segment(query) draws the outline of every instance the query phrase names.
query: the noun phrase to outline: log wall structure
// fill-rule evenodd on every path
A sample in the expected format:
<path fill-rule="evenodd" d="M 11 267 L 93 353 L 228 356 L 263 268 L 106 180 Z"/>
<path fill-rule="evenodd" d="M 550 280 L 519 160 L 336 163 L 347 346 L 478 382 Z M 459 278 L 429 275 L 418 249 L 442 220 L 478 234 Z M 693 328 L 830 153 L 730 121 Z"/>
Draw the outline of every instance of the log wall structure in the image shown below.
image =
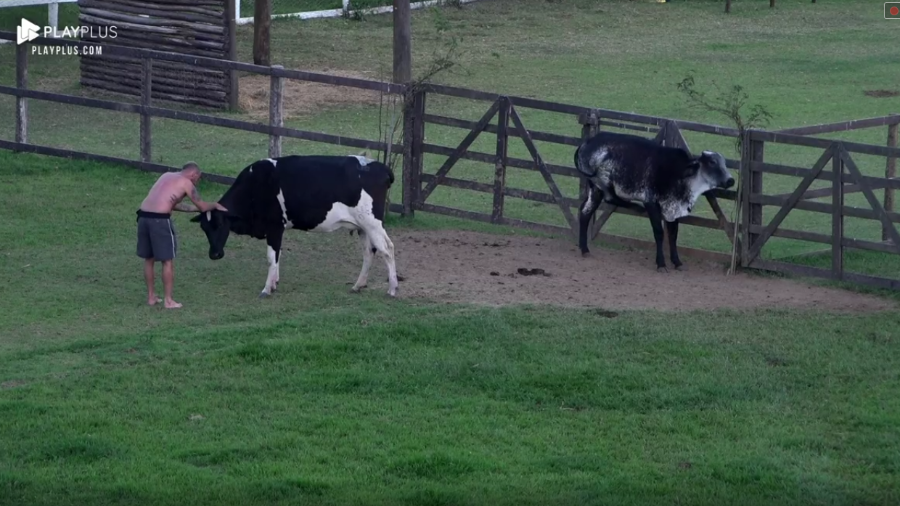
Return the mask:
<path fill-rule="evenodd" d="M 228 0 L 151 0 L 78 0 L 80 24 L 91 29 L 81 35 L 84 42 L 172 52 L 201 57 L 236 60 L 234 1 Z M 237 74 L 231 70 L 212 69 L 183 62 L 157 61 L 154 66 L 152 81 L 152 98 L 217 108 L 236 108 L 238 101 Z M 81 85 L 129 95 L 141 96 L 142 63 L 140 58 L 103 54 L 99 55 L 81 55 Z"/>

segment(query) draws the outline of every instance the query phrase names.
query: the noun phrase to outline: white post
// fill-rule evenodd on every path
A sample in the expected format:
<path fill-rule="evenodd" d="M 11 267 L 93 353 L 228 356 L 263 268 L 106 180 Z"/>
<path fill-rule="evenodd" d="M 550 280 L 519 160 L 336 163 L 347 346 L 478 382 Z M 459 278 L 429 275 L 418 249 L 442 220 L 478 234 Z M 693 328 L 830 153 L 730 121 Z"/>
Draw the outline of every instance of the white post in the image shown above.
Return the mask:
<path fill-rule="evenodd" d="M 342 7 L 345 13 L 349 11 L 350 1 L 351 0 L 342 0 Z"/>
<path fill-rule="evenodd" d="M 240 8 L 241 4 L 241 0 L 234 0 L 235 6 L 235 22 L 237 23 L 241 16 L 241 12 Z"/>
<path fill-rule="evenodd" d="M 57 37 L 58 15 L 58 3 L 54 2 L 48 4 L 48 25 L 52 27 L 52 31 L 53 37 Z"/>

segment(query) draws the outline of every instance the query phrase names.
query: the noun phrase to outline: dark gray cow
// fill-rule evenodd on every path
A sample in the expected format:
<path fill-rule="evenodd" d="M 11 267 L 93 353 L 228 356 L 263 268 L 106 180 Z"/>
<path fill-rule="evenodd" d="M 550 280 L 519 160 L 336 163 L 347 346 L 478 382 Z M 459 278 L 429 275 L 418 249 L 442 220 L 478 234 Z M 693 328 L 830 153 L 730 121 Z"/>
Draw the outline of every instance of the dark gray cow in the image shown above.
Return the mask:
<path fill-rule="evenodd" d="M 603 200 L 616 206 L 638 210 L 645 209 L 650 220 L 656 244 L 656 262 L 659 272 L 667 271 L 663 253 L 663 230 L 661 221 L 665 221 L 670 243 L 670 258 L 675 268 L 680 269 L 682 265 L 677 252 L 678 219 L 689 215 L 698 198 L 710 189 L 732 187 L 735 182 L 726 166 L 724 157 L 717 152 L 705 151 L 698 157 L 692 157 L 685 149 L 661 146 L 652 140 L 635 135 L 601 132 L 583 142 L 576 150 L 574 158 L 576 169 L 588 180 L 589 192 L 581 206 L 579 214 L 579 246 L 583 255 L 588 255 L 587 232 L 591 218 Z M 643 206 L 633 202 L 641 202 Z"/>
<path fill-rule="evenodd" d="M 260 298 L 270 295 L 277 288 L 283 234 L 286 229 L 320 232 L 333 232 L 342 228 L 358 231 L 363 247 L 363 266 L 352 291 L 357 291 L 366 286 L 373 255 L 377 254 L 383 258 L 388 268 L 389 286 L 388 295 L 395 296 L 398 285 L 393 244 L 382 225 L 387 192 L 394 181 L 394 175 L 385 164 L 360 156 L 291 156 L 262 159 L 244 168 L 219 201 L 228 211 L 212 210 L 192 218 L 192 222 L 199 222 L 209 241 L 209 258 L 215 260 L 222 258 L 229 232 L 266 240 L 269 264 L 268 277 Z"/>

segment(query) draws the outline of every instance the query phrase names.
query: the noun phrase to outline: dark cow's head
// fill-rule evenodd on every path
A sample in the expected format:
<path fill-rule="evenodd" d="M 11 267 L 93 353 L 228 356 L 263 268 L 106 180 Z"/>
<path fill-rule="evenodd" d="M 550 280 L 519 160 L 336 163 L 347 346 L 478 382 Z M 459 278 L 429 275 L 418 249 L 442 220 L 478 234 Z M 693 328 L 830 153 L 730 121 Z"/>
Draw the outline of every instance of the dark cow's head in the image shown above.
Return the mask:
<path fill-rule="evenodd" d="M 700 156 L 696 158 L 693 164 L 698 169 L 698 175 L 708 184 L 713 188 L 721 188 L 726 189 L 731 187 L 736 183 L 728 169 L 726 163 L 724 156 L 717 152 L 709 151 L 703 151 Z"/>
<path fill-rule="evenodd" d="M 200 214 L 189 220 L 192 222 L 199 222 L 209 242 L 209 258 L 212 260 L 217 260 L 224 257 L 224 248 L 229 236 L 230 230 L 230 218 L 226 212 L 215 209 Z"/>

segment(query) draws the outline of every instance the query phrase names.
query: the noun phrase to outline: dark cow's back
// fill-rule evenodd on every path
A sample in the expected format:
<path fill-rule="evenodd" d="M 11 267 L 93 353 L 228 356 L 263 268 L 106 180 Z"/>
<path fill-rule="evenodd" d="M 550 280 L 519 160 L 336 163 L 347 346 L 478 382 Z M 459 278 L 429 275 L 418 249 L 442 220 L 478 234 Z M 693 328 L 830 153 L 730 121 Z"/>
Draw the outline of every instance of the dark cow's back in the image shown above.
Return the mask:
<path fill-rule="evenodd" d="M 590 159 L 601 152 L 607 166 L 616 172 L 609 177 L 614 178 L 617 184 L 636 193 L 642 188 L 647 188 L 657 195 L 664 194 L 681 186 L 682 181 L 696 171 L 689 153 L 680 148 L 662 146 L 650 139 L 634 135 L 611 132 L 601 132 L 586 141 L 575 153 L 576 168 L 587 177 L 594 177 L 600 167 Z"/>
<path fill-rule="evenodd" d="M 296 229 L 311 230 L 321 223 L 336 202 L 354 208 L 361 200 L 362 182 L 358 174 L 359 161 L 352 157 L 306 156 L 292 155 L 277 159 L 275 170 L 278 189 L 274 192 L 276 209 L 281 217 L 281 204 L 276 200 L 280 189 L 284 203 L 288 219 Z"/>

